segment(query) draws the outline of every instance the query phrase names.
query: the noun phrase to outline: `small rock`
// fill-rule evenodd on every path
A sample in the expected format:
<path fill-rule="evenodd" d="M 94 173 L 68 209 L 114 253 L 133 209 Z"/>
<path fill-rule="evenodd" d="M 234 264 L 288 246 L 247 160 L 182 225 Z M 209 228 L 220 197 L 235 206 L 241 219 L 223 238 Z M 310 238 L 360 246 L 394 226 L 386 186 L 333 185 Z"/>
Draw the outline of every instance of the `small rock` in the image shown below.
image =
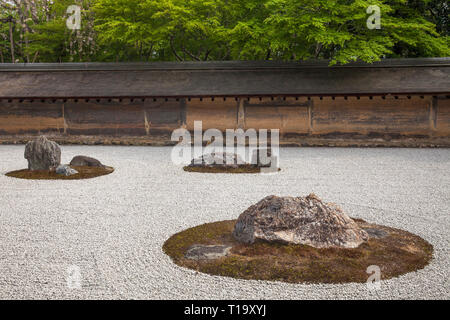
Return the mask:
<path fill-rule="evenodd" d="M 363 230 L 367 232 L 370 238 L 374 238 L 379 239 L 387 237 L 389 234 L 388 232 L 379 228 L 363 228 Z"/>
<path fill-rule="evenodd" d="M 36 139 L 27 143 L 25 149 L 24 157 L 28 160 L 28 169 L 33 171 L 38 170 L 52 170 L 59 166 L 61 161 L 61 152 L 60 148 L 57 143 L 49 140 L 44 136 L 41 136 Z"/>
<path fill-rule="evenodd" d="M 185 255 L 185 259 L 196 260 L 210 260 L 217 259 L 221 257 L 224 257 L 228 255 L 232 247 L 223 245 L 192 245 L 187 251 Z"/>
<path fill-rule="evenodd" d="M 78 171 L 74 169 L 67 165 L 59 165 L 56 169 L 56 173 L 62 175 L 69 176 L 74 175 L 78 173 Z"/>
<path fill-rule="evenodd" d="M 75 156 L 70 163 L 71 166 L 79 166 L 98 167 L 104 167 L 104 165 L 98 160 L 94 158 L 85 156 Z"/>
<path fill-rule="evenodd" d="M 237 240 L 244 243 L 251 244 L 258 240 L 263 240 L 271 242 L 279 242 L 308 245 L 318 248 L 338 247 L 349 248 L 355 248 L 370 238 L 367 232 L 361 229 L 356 222 L 344 213 L 337 205 L 324 203 L 316 195 L 312 194 L 306 197 L 285 197 L 269 196 L 249 208 L 240 215 L 234 229 L 233 234 Z"/>

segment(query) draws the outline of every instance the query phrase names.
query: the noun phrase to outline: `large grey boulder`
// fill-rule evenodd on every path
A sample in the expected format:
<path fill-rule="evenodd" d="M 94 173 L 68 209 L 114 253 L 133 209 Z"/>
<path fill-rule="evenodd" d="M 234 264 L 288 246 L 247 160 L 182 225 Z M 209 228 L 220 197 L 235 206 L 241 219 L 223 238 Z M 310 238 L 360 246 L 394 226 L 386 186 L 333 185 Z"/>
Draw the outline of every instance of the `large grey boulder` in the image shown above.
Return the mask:
<path fill-rule="evenodd" d="M 104 165 L 98 160 L 94 158 L 85 156 L 75 156 L 70 163 L 71 166 L 79 166 L 98 167 L 104 167 Z"/>
<path fill-rule="evenodd" d="M 318 248 L 338 247 L 349 248 L 355 248 L 369 239 L 367 232 L 362 229 L 336 205 L 323 203 L 316 195 L 312 194 L 306 197 L 286 197 L 268 196 L 242 213 L 238 219 L 233 232 L 234 237 L 242 243 L 253 244 L 257 239 L 272 242 L 281 242 L 295 244 L 303 244 Z"/>
<path fill-rule="evenodd" d="M 28 160 L 28 169 L 33 171 L 38 170 L 53 170 L 60 165 L 61 159 L 61 150 L 57 143 L 49 140 L 44 136 L 41 136 L 36 139 L 27 143 L 25 149 L 24 157 Z"/>

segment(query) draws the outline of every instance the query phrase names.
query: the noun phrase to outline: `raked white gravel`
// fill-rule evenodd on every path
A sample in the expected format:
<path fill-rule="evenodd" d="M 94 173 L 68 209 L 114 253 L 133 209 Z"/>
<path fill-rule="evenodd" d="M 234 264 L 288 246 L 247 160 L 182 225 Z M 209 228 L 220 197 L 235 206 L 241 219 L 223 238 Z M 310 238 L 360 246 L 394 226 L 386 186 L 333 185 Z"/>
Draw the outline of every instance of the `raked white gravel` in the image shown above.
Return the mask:
<path fill-rule="evenodd" d="M 294 148 L 281 150 L 281 172 L 273 176 L 187 173 L 170 162 L 171 148 L 140 147 L 62 146 L 63 162 L 68 163 L 73 156 L 80 154 L 92 156 L 117 169 L 112 175 L 81 181 L 29 181 L 5 177 L 5 172 L 26 167 L 26 161 L 23 157 L 24 146 L 0 146 L 0 299 L 52 299 L 56 298 L 123 299 L 405 299 L 450 299 L 450 149 L 372 149 Z M 176 232 L 204 223 L 235 218 L 249 206 L 268 195 L 306 195 L 313 191 L 326 201 L 338 203 L 353 217 L 359 217 L 371 222 L 404 229 L 419 235 L 434 245 L 434 259 L 425 269 L 383 282 L 379 290 L 370 291 L 365 284 L 325 285 L 300 285 L 275 282 L 246 281 L 201 274 L 175 266 L 161 250 L 164 241 Z M 77 275 L 80 271 L 81 281 L 73 285 Z"/>

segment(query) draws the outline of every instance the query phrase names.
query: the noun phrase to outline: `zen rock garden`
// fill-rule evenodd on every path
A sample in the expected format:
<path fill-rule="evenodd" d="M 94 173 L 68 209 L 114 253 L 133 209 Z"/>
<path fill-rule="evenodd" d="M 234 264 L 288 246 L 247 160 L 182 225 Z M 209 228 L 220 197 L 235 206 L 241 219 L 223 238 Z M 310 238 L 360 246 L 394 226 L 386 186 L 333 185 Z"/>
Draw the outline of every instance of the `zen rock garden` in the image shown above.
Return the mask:
<path fill-rule="evenodd" d="M 367 282 L 366 267 L 372 265 L 383 266 L 383 279 L 387 279 L 424 268 L 432 258 L 433 248 L 428 242 L 418 236 L 405 231 L 384 226 L 372 224 L 360 219 L 352 219 L 336 204 L 326 203 L 313 193 L 305 197 L 288 197 L 268 196 L 244 211 L 236 220 L 215 222 L 188 229 L 173 236 L 165 243 L 163 249 L 178 265 L 209 274 L 246 279 L 279 281 L 297 283 L 332 283 Z"/>
<path fill-rule="evenodd" d="M 177 265 L 208 274 L 242 279 L 276 281 L 295 283 L 342 283 L 357 282 L 362 283 L 367 281 L 367 266 L 383 266 L 382 279 L 388 279 L 421 269 L 428 265 L 433 255 L 433 246 L 420 237 L 405 231 L 352 218 L 336 204 L 326 202 L 313 193 L 306 196 L 267 196 L 245 210 L 234 220 L 219 221 L 190 228 L 171 236 L 163 245 L 163 250 Z M 89 156 L 77 155 L 67 164 L 61 163 L 61 148 L 43 135 L 26 144 L 24 155 L 29 168 L 7 173 L 10 178 L 63 180 L 92 178 L 111 173 L 114 169 Z M 261 168 L 270 167 L 277 159 L 265 150 L 258 149 L 252 155 L 252 163 L 246 163 L 237 154 L 225 152 L 206 154 L 194 159 L 184 170 L 194 172 L 229 173 L 260 172 Z M 265 160 L 261 154 L 267 155 Z"/>
<path fill-rule="evenodd" d="M 250 163 L 245 161 L 241 156 L 235 153 L 225 152 L 215 152 L 203 155 L 193 159 L 189 165 L 184 167 L 184 170 L 190 172 L 213 173 L 261 173 L 263 168 L 267 171 L 271 169 L 276 172 L 280 170 L 278 167 L 278 158 L 272 155 L 271 149 L 255 149 L 252 153 Z"/>
<path fill-rule="evenodd" d="M 243 279 L 265 280 L 298 283 L 332 283 L 363 282 L 367 280 L 366 267 L 372 265 L 383 265 L 383 279 L 387 279 L 420 269 L 425 267 L 432 258 L 433 248 L 426 240 L 408 232 L 351 218 L 336 204 L 325 202 L 313 193 L 307 196 L 287 197 L 267 196 L 247 209 L 235 220 L 213 222 L 185 230 L 172 236 L 164 243 L 163 250 L 178 265 L 205 273 Z M 7 176 L 25 179 L 87 179 L 111 173 L 114 169 L 106 166 L 94 158 L 81 155 L 76 156 L 67 164 L 61 164 L 61 149 L 57 143 L 49 140 L 43 135 L 26 144 L 24 155 L 29 168 L 8 173 Z M 266 150 L 256 150 L 252 155 L 251 164 L 245 162 L 237 154 L 225 152 L 206 154 L 192 160 L 186 171 L 224 173 L 260 172 L 260 169 L 270 167 L 275 158 Z M 268 155 L 264 160 L 262 154 Z"/>
<path fill-rule="evenodd" d="M 5 175 L 17 178 L 43 180 L 47 179 L 52 180 L 68 180 L 92 178 L 112 173 L 114 169 L 104 165 L 97 159 L 86 156 L 76 156 L 71 160 L 70 164 L 61 164 L 61 150 L 58 144 L 53 141 L 48 140 L 45 136 L 40 136 L 34 140 L 26 143 L 24 156 L 28 163 L 28 169 L 26 169 L 10 172 Z"/>

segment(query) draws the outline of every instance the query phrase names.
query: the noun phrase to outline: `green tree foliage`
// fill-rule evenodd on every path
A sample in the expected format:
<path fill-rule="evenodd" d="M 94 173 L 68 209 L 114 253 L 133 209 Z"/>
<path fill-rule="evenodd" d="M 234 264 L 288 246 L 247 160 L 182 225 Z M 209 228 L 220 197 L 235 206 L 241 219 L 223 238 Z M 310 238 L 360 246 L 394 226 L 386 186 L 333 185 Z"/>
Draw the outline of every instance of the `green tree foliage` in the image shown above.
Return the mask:
<path fill-rule="evenodd" d="M 8 18 L 13 21 L 0 23 L 0 60 L 2 52 L 4 61 L 13 62 L 11 47 L 14 47 L 14 62 L 53 62 L 88 61 L 95 56 L 95 49 L 94 16 L 90 9 L 93 1 L 87 0 L 57 0 L 53 1 L 47 0 L 0 0 L 0 19 Z M 68 17 L 67 8 L 73 4 L 77 4 L 83 8 L 82 17 L 84 27 L 80 30 L 69 30 L 65 24 Z M 12 37 L 8 30 L 11 25 L 13 30 Z"/>
<path fill-rule="evenodd" d="M 449 43 L 448 2 L 443 0 L 39 0 L 35 1 L 17 0 L 0 0 L 0 20 L 11 16 L 14 22 L 3 22 L 0 26 L 0 59 L 12 62 L 12 55 L 21 62 L 94 61 L 184 61 L 223 60 L 287 60 L 328 59 L 333 63 L 346 63 L 356 60 L 371 62 L 390 57 L 427 57 L 450 56 Z M 78 3 L 83 9 L 81 30 L 72 31 L 66 28 L 67 6 Z M 366 24 L 369 15 L 366 11 L 371 4 L 381 8 L 381 29 L 369 29 Z M 10 36 L 11 25 L 13 30 Z"/>
<path fill-rule="evenodd" d="M 10 35 L 10 31 L 12 31 L 12 11 L 2 7 L 0 13 L 0 63 L 9 62 L 13 61 L 11 50 Z"/>
<path fill-rule="evenodd" d="M 96 36 L 93 29 L 94 19 L 93 13 L 90 9 L 93 1 L 87 0 L 58 0 L 51 3 L 45 13 L 42 20 L 34 25 L 34 32 L 29 34 L 30 44 L 27 52 L 31 55 L 39 56 L 39 61 L 51 62 L 56 60 L 57 62 L 88 61 L 95 57 L 96 48 L 95 41 Z M 66 23 L 69 16 L 67 9 L 71 4 L 76 4 L 83 8 L 81 15 L 83 28 L 80 30 L 71 30 L 67 28 Z"/>

